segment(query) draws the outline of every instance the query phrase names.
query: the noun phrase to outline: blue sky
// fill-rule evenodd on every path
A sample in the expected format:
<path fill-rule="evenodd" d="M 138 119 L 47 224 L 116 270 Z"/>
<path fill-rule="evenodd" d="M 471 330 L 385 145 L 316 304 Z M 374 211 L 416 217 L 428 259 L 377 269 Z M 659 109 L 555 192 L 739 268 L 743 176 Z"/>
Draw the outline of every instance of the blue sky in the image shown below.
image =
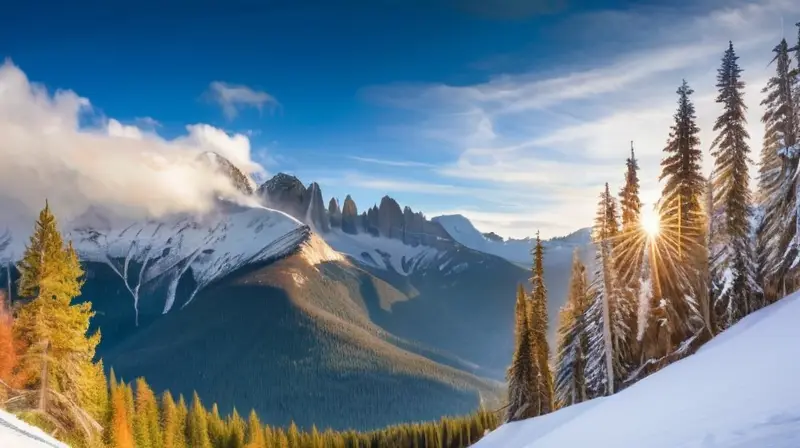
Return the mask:
<path fill-rule="evenodd" d="M 788 39 L 797 39 L 793 23 L 800 19 L 800 4 L 785 0 L 666 2 L 548 0 L 544 1 L 500 0 L 489 9 L 476 0 L 288 1 L 131 1 L 110 7 L 99 1 L 78 0 L 74 2 L 33 2 L 6 8 L 0 19 L 0 54 L 10 58 L 31 80 L 55 89 L 68 89 L 92 102 L 93 115 L 174 138 L 188 133 L 185 126 L 200 123 L 247 136 L 252 161 L 263 166 L 267 174 L 290 172 L 307 182 L 318 180 L 326 197 L 352 194 L 362 209 L 388 194 L 431 217 L 443 213 L 465 213 L 480 229 L 520 238 L 541 229 L 544 236 L 556 236 L 590 224 L 597 196 L 605 180 L 618 190 L 631 139 L 640 154 L 646 201 L 655 199 L 660 155 L 674 110 L 675 90 L 684 76 L 695 89 L 705 150 L 713 137 L 711 126 L 718 110 L 713 101 L 715 70 L 730 38 L 738 48 L 747 83 L 753 148 L 760 148 L 758 93 L 770 72 L 770 50 L 780 37 L 782 16 Z"/>

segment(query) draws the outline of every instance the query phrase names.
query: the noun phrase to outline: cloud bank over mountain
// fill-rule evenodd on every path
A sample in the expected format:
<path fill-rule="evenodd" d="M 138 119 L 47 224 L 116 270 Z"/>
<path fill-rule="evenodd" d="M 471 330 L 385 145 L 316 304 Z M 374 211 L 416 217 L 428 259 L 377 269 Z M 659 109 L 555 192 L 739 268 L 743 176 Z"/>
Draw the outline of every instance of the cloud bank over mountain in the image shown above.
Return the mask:
<path fill-rule="evenodd" d="M 213 151 L 225 156 L 242 169 L 261 174 L 265 169 L 252 159 L 249 137 L 241 134 L 230 134 L 221 129 L 205 124 L 186 125 L 186 134 L 167 140 L 154 132 L 155 127 L 151 121 L 134 124 L 124 124 L 115 119 L 98 116 L 89 100 L 70 90 L 48 91 L 45 87 L 29 80 L 21 68 L 7 59 L 0 67 L 0 182 L 0 205 L 5 213 L 22 220 L 32 219 L 48 198 L 61 219 L 68 220 L 84 212 L 91 205 L 104 208 L 119 216 L 129 218 L 156 217 L 171 213 L 208 211 L 219 194 L 235 197 L 238 193 L 227 177 L 198 162 L 196 157 L 202 152 Z M 93 120 L 100 124 L 86 126 Z"/>

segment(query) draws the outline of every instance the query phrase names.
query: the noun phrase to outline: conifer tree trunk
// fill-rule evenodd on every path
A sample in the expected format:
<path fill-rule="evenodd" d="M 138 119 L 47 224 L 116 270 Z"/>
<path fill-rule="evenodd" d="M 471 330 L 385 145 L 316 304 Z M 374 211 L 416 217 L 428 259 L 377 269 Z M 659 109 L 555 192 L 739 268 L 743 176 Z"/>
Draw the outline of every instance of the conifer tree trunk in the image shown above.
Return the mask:
<path fill-rule="evenodd" d="M 48 361 L 49 341 L 44 341 L 42 352 L 42 365 L 40 377 L 39 403 L 38 407 L 41 412 L 46 412 L 47 408 L 47 398 L 48 376 Z"/>

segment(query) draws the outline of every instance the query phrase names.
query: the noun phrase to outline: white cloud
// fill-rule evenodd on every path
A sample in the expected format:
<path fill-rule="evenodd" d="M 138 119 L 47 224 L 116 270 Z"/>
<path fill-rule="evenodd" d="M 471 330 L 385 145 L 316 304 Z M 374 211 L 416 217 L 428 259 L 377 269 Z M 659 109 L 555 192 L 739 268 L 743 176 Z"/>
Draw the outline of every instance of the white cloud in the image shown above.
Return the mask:
<path fill-rule="evenodd" d="M 434 165 L 431 164 L 420 162 L 404 160 L 391 160 L 374 158 L 354 156 L 348 156 L 349 159 L 365 163 L 382 165 L 396 167 L 431 167 Z"/>
<path fill-rule="evenodd" d="M 236 191 L 225 176 L 213 172 L 197 161 L 198 154 L 204 151 L 217 151 L 245 169 L 258 170 L 259 166 L 250 160 L 250 141 L 242 134 L 231 135 L 207 125 L 194 125 L 187 127 L 187 135 L 171 140 L 164 139 L 150 131 L 109 118 L 101 128 L 83 129 L 79 127 L 79 115 L 93 112 L 89 100 L 71 91 L 58 91 L 51 95 L 43 86 L 29 82 L 24 72 L 7 60 L 0 68 L 0 194 L 0 209 L 6 217 L 12 216 L 28 225 L 47 197 L 61 220 L 69 220 L 84 212 L 91 205 L 105 208 L 120 216 L 137 218 L 183 212 L 202 212 L 209 209 L 219 192 L 235 195 Z"/>
<path fill-rule="evenodd" d="M 206 94 L 211 100 L 219 105 L 228 119 L 232 119 L 236 117 L 240 109 L 248 107 L 252 107 L 262 111 L 265 106 L 271 110 L 280 106 L 278 102 L 273 96 L 266 92 L 253 89 L 247 86 L 231 84 L 219 81 L 215 81 L 210 84 Z"/>
<path fill-rule="evenodd" d="M 757 159 L 763 132 L 760 90 L 774 69 L 769 63 L 773 45 L 781 38 L 779 23 L 783 16 L 789 24 L 800 18 L 800 2 L 781 0 L 727 2 L 714 6 L 707 0 L 703 13 L 668 6 L 644 11 L 603 11 L 572 19 L 563 29 L 580 29 L 587 39 L 586 45 L 566 50 L 557 63 L 536 67 L 529 72 L 494 76 L 486 82 L 467 86 L 398 84 L 365 89 L 364 96 L 386 105 L 408 109 L 424 117 L 414 124 L 422 138 L 443 133 L 455 134 L 449 142 L 458 155 L 453 162 L 435 169 L 440 176 L 478 183 L 490 190 L 507 190 L 511 185 L 553 200 L 543 205 L 534 200 L 518 201 L 512 217 L 496 210 L 482 210 L 483 230 L 516 237 L 530 235 L 531 229 L 508 223 L 567 223 L 574 228 L 591 225 L 598 194 L 604 182 L 609 182 L 615 194 L 622 182 L 631 139 L 635 144 L 640 162 L 644 201 L 651 202 L 658 198 L 660 162 L 676 107 L 675 91 L 684 77 L 693 87 L 707 174 L 714 164 L 708 150 L 714 135 L 712 128 L 720 108 L 715 102 L 716 71 L 729 40 L 733 41 L 743 67 L 753 159 Z M 613 33 L 631 40 L 626 52 L 603 53 L 596 37 Z M 554 228 L 542 228 L 543 235 L 551 236 L 565 232 Z M 796 29 L 787 29 L 788 39 L 795 39 Z M 580 69 L 569 62 L 582 57 Z"/>

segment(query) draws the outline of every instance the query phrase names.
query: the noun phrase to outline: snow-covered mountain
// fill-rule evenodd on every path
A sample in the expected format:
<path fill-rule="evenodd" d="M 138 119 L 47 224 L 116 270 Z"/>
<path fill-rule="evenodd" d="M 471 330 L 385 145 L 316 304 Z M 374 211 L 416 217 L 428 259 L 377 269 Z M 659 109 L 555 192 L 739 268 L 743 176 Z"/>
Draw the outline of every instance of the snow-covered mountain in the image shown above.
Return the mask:
<path fill-rule="evenodd" d="M 489 238 L 475 228 L 469 219 L 461 215 L 444 215 L 432 218 L 433 222 L 440 224 L 451 237 L 458 243 L 471 249 L 501 257 L 518 264 L 529 266 L 532 261 L 531 251 L 535 242 L 533 238 L 504 240 L 496 238 Z M 589 228 L 585 228 L 571 234 L 566 237 L 547 240 L 543 243 L 548 256 L 559 257 L 563 256 L 572 257 L 572 253 L 575 248 L 587 248 L 591 243 Z"/>
<path fill-rule="evenodd" d="M 568 407 L 545 416 L 501 426 L 476 444 L 474 448 L 553 448 L 570 447 L 663 448 L 690 447 L 743 448 L 747 447 L 794 448 L 800 446 L 800 361 L 795 354 L 794 341 L 800 340 L 800 292 L 795 294 L 746 317 L 699 349 L 697 353 L 673 364 L 617 394 Z"/>
<path fill-rule="evenodd" d="M 309 228 L 285 213 L 256 205 L 247 206 L 221 201 L 216 209 L 204 215 L 177 215 L 159 219 L 133 222 L 115 219 L 101 210 L 90 209 L 75 220 L 62 225 L 66 240 L 71 240 L 82 261 L 108 265 L 114 273 L 122 279 L 131 297 L 137 325 L 139 295 L 143 286 L 153 282 L 159 282 L 167 285 L 164 296 L 163 313 L 169 312 L 173 307 L 178 286 L 188 272 L 191 277 L 191 290 L 184 306 L 190 302 L 198 292 L 208 285 L 245 266 L 277 259 L 294 251 L 309 238 Z M 6 247 L 0 254 L 0 260 L 15 261 L 21 256 L 28 234 L 19 232 L 6 232 Z"/>

